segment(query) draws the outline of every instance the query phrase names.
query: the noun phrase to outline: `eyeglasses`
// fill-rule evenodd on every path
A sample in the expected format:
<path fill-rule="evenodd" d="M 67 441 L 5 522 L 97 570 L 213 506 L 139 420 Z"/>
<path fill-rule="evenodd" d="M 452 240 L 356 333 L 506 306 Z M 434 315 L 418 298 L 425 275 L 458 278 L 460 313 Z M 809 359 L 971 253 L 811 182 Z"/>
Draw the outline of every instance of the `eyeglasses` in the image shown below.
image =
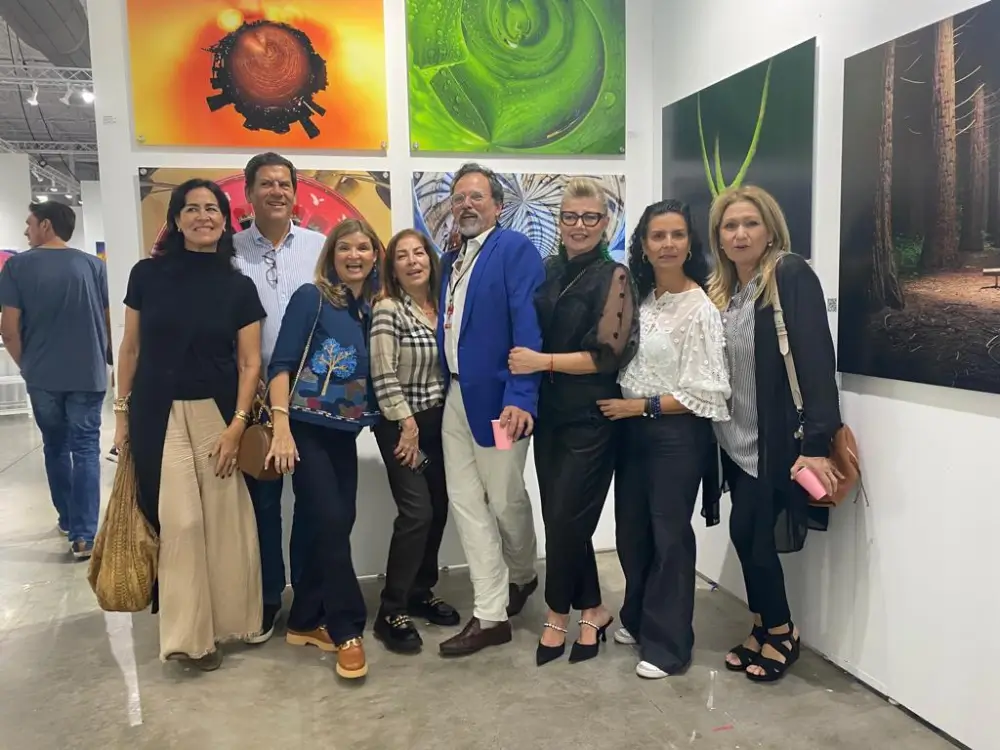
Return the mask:
<path fill-rule="evenodd" d="M 263 253 L 263 259 L 267 267 L 265 277 L 268 283 L 273 287 L 277 287 L 278 275 L 276 261 L 277 261 L 274 249 L 270 249 Z"/>
<path fill-rule="evenodd" d="M 582 220 L 584 227 L 591 228 L 597 226 L 606 214 L 594 212 L 586 212 L 581 214 L 576 212 L 562 211 L 560 214 L 560 220 L 563 225 L 568 226 L 573 226 Z"/>
<path fill-rule="evenodd" d="M 485 201 L 487 196 L 479 192 L 473 192 L 468 194 L 455 194 L 451 196 L 451 202 L 453 206 L 459 206 L 463 204 L 468 200 L 475 205 L 481 204 Z"/>

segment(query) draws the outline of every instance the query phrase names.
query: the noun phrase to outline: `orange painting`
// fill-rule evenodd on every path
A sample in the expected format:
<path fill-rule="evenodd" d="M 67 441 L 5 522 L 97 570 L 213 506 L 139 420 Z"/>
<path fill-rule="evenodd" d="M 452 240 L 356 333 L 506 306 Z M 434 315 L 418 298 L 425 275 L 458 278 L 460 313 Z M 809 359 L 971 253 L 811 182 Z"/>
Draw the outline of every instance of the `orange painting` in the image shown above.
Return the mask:
<path fill-rule="evenodd" d="M 383 0 L 127 0 L 135 138 L 145 145 L 362 150 L 384 150 L 387 138 L 386 76 Z"/>

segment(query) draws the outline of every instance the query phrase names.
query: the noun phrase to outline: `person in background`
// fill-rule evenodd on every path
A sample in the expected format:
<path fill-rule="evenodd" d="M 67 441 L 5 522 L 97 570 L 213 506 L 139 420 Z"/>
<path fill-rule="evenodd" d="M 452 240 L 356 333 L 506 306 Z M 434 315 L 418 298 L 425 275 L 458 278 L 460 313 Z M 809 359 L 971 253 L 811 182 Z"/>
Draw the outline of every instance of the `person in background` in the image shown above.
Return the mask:
<path fill-rule="evenodd" d="M 609 220 L 606 195 L 597 181 L 579 176 L 569 180 L 563 195 L 560 214 L 561 243 L 558 253 L 545 260 L 546 280 L 534 297 L 543 336 L 542 351 L 514 347 L 509 356 L 509 369 L 515 375 L 542 372 L 534 456 L 546 536 L 546 566 L 545 597 L 549 610 L 535 657 L 539 667 L 563 655 L 570 608 L 580 610 L 580 638 L 574 643 L 568 660 L 577 662 L 595 657 L 613 617 L 603 605 L 592 539 L 611 484 L 615 463 L 616 426 L 601 413 L 597 401 L 620 397 L 617 372 L 631 360 L 638 345 L 639 327 L 629 269 L 611 260 L 605 235 Z"/>
<path fill-rule="evenodd" d="M 368 673 L 363 641 L 367 612 L 352 560 L 350 537 L 355 520 L 358 475 L 357 436 L 364 427 L 374 425 L 379 415 L 371 382 L 368 344 L 372 302 L 378 289 L 377 263 L 383 249 L 378 237 L 366 222 L 351 219 L 340 222 L 328 238 L 315 271 L 314 282 L 303 286 L 293 294 L 281 326 L 269 368 L 270 398 L 275 431 L 266 463 L 285 473 L 292 472 L 296 501 L 310 530 L 306 560 L 301 579 L 296 584 L 285 641 L 298 646 L 312 645 L 337 655 L 336 673 L 346 679 L 360 678 Z"/>
<path fill-rule="evenodd" d="M 448 501 L 441 431 L 445 386 L 435 334 L 440 286 L 440 263 L 426 235 L 409 228 L 392 237 L 385 252 L 381 297 L 374 307 L 370 341 L 372 380 L 382 417 L 374 429 L 398 512 L 390 545 L 380 609 L 374 621 L 373 632 L 390 650 L 409 654 L 422 648 L 422 640 L 409 616 L 417 617 L 442 626 L 458 625 L 461 616 L 454 608 L 432 594 L 438 579 L 438 554 L 447 519 Z"/>
<path fill-rule="evenodd" d="M 267 316 L 263 322 L 261 347 L 262 373 L 266 373 L 285 311 L 294 292 L 305 284 L 311 283 L 326 237 L 319 233 L 297 225 L 293 221 L 297 184 L 297 170 L 290 160 L 272 152 L 255 155 L 247 164 L 244 171 L 246 197 L 253 207 L 254 220 L 250 227 L 234 236 L 235 266 L 253 281 Z M 287 580 L 283 554 L 282 515 L 281 502 L 284 480 L 261 481 L 245 476 L 254 505 L 259 535 L 263 590 L 263 622 L 260 634 L 250 642 L 263 643 L 272 637 Z M 292 583 L 300 579 L 305 559 L 305 530 L 296 511 L 293 515 L 289 563 Z"/>
<path fill-rule="evenodd" d="M 636 675 L 655 680 L 684 671 L 693 657 L 696 544 L 692 518 L 700 486 L 709 526 L 718 523 L 718 464 L 712 452 L 712 422 L 729 419 L 725 401 L 729 394 L 721 318 L 703 289 L 708 275 L 708 261 L 692 224 L 688 207 L 676 200 L 664 200 L 645 208 L 632 237 L 628 259 L 639 289 L 641 330 L 638 354 L 619 376 L 624 398 L 600 402 L 605 416 L 625 422 L 615 481 L 616 546 L 626 581 L 625 597 L 620 613 L 623 627 L 615 633 L 615 642 L 640 645 Z"/>
<path fill-rule="evenodd" d="M 130 273 L 125 300 L 125 326 L 119 356 L 115 443 L 119 450 L 128 441 L 137 476 L 139 508 L 159 534 L 158 599 L 161 659 L 182 659 L 207 672 L 219 668 L 223 658 L 217 644 L 231 640 L 247 640 L 259 632 L 262 612 L 258 542 L 251 500 L 236 459 L 260 376 L 260 321 L 266 316 L 252 282 L 233 268 L 230 206 L 224 191 L 213 182 L 193 178 L 172 190 L 168 207 L 167 232 L 155 256 L 139 261 Z"/>
<path fill-rule="evenodd" d="M 503 200 L 503 187 L 491 169 L 467 163 L 454 174 L 451 198 L 453 216 L 464 241 L 459 249 L 445 253 L 442 265 L 442 289 L 437 328 L 437 339 L 448 389 L 442 421 L 442 436 L 450 504 L 468 564 L 474 591 L 474 614 L 460 633 L 439 645 L 442 656 L 462 656 L 511 641 L 512 633 L 508 618 L 519 613 L 538 584 L 535 563 L 537 549 L 531 504 L 524 483 L 523 472 L 537 408 L 540 374 L 513 375 L 506 369 L 510 349 L 521 346 L 539 352 L 542 342 L 533 298 L 545 275 L 538 250 L 525 235 L 496 226 Z M 497 447 L 493 422 L 502 433 L 502 447 Z"/>
<path fill-rule="evenodd" d="M 4 345 L 23 376 L 35 421 L 41 431 L 46 473 L 60 533 L 68 537 L 72 554 L 78 559 L 90 558 L 98 525 L 100 498 L 100 436 L 102 408 L 106 392 L 110 347 L 110 325 L 107 268 L 100 258 L 67 246 L 75 230 L 76 217 L 71 207 L 51 201 L 30 204 L 25 233 L 31 249 L 8 258 L 0 275 L 0 331 Z"/>
<path fill-rule="evenodd" d="M 800 636 L 791 619 L 779 553 L 802 550 L 809 525 L 825 530 L 826 517 L 810 518 L 808 494 L 792 478 L 802 467 L 812 471 L 831 495 L 842 477 L 829 458 L 834 436 L 841 425 L 834 349 L 823 292 L 817 276 L 804 259 L 791 253 L 791 241 L 782 209 L 771 195 L 756 186 L 745 186 L 722 193 L 713 203 L 710 214 L 710 241 L 716 265 L 708 284 L 709 295 L 722 314 L 732 391 L 729 407 L 733 420 L 714 425 L 722 454 L 723 475 L 731 496 L 730 535 L 741 564 L 754 625 L 749 638 L 726 654 L 726 669 L 745 672 L 749 680 L 762 682 L 779 680 L 799 657 Z M 774 321 L 774 304 L 779 297 L 806 411 L 800 417 L 794 405 Z"/>

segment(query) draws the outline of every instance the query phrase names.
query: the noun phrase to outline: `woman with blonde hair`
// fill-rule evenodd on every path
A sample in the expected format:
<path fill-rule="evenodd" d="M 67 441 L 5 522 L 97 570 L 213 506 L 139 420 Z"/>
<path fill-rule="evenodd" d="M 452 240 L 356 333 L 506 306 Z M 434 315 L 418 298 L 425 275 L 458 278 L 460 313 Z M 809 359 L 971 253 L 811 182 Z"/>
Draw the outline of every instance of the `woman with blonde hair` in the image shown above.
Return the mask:
<path fill-rule="evenodd" d="M 810 469 L 831 494 L 843 478 L 829 459 L 834 435 L 841 425 L 834 350 L 820 281 L 805 259 L 791 253 L 791 242 L 783 211 L 772 196 L 757 186 L 744 186 L 723 192 L 713 203 L 710 214 L 710 241 L 715 261 L 707 292 L 722 314 L 732 394 L 729 403 L 731 421 L 714 424 L 722 453 L 723 475 L 731 496 L 730 535 L 742 566 L 749 607 L 755 617 L 751 635 L 727 654 L 726 669 L 745 672 L 750 680 L 760 682 L 779 680 L 799 657 L 800 640 L 790 613 L 779 554 L 801 550 L 809 527 L 825 529 L 825 519 L 811 519 L 808 494 L 793 480 L 799 470 Z M 805 408 L 802 415 L 795 409 L 779 343 L 773 310 L 780 299 Z"/>
<path fill-rule="evenodd" d="M 296 500 L 312 533 L 302 578 L 295 586 L 286 639 L 291 645 L 312 645 L 337 655 L 336 673 L 345 678 L 363 677 L 368 671 L 362 639 L 367 613 L 352 561 L 350 537 L 355 520 L 358 473 L 356 438 L 362 429 L 375 423 L 378 413 L 370 376 L 368 345 L 372 303 L 378 288 L 376 265 L 383 248 L 374 230 L 364 221 L 349 219 L 337 225 L 326 241 L 317 264 L 314 283 L 302 285 L 290 298 L 269 365 L 270 396 L 274 434 L 266 465 L 273 464 L 282 474 L 294 471 L 292 479 Z"/>
<path fill-rule="evenodd" d="M 519 347 L 510 350 L 509 369 L 514 375 L 544 372 L 540 390 L 534 454 L 546 534 L 546 574 L 545 597 L 549 610 L 535 658 L 539 667 L 563 655 L 570 609 L 579 609 L 581 632 L 570 653 L 570 663 L 594 658 L 613 618 L 603 605 L 592 541 L 612 479 L 615 460 L 615 425 L 600 412 L 598 401 L 621 396 L 617 381 L 617 371 L 631 360 L 638 343 L 638 325 L 632 281 L 627 268 L 609 258 L 605 233 L 609 221 L 606 194 L 595 180 L 579 177 L 571 179 L 565 188 L 559 217 L 561 237 L 560 250 L 546 261 L 546 279 L 534 297 L 543 339 L 542 353 Z"/>
<path fill-rule="evenodd" d="M 370 342 L 372 380 L 382 417 L 373 428 L 398 512 L 391 539 L 380 608 L 372 632 L 389 650 L 409 654 L 422 649 L 422 640 L 410 616 L 442 626 L 458 625 L 460 613 L 431 592 L 438 579 L 438 554 L 449 512 L 441 432 L 445 385 L 436 338 L 440 276 L 439 260 L 428 237 L 415 229 L 405 229 L 388 242 L 383 266 L 381 295 L 374 308 Z"/>

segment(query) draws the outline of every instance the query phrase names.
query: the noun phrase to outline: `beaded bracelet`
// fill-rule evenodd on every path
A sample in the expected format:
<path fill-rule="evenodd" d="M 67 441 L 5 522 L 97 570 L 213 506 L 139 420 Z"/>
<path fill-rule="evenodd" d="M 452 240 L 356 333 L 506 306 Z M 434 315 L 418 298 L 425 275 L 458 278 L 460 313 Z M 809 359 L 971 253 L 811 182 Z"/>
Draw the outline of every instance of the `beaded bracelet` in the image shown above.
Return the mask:
<path fill-rule="evenodd" d="M 662 415 L 661 406 L 659 397 L 650 397 L 646 399 L 646 411 L 648 416 L 652 418 L 657 418 Z"/>

